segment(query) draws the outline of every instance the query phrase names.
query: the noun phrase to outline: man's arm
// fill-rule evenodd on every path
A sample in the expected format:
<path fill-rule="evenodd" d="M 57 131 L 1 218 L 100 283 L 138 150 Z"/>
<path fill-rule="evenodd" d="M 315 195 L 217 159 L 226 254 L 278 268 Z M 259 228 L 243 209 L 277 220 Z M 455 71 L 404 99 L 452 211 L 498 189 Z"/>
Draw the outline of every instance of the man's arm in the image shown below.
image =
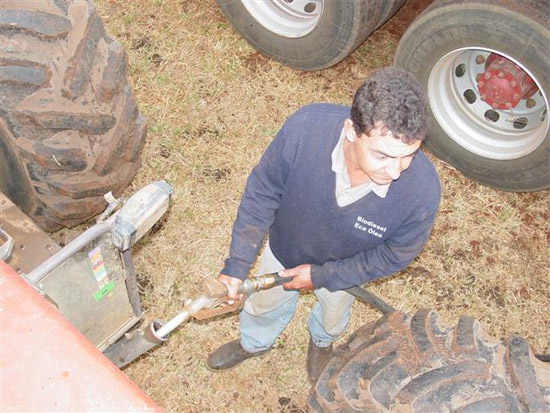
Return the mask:
<path fill-rule="evenodd" d="M 228 287 L 230 298 L 234 298 L 240 281 L 246 277 L 253 262 L 272 223 L 284 193 L 285 183 L 292 166 L 293 156 L 293 147 L 287 136 L 287 124 L 286 122 L 267 149 L 249 177 L 239 206 L 236 219 L 233 226 L 229 256 L 225 262 L 219 278 Z"/>

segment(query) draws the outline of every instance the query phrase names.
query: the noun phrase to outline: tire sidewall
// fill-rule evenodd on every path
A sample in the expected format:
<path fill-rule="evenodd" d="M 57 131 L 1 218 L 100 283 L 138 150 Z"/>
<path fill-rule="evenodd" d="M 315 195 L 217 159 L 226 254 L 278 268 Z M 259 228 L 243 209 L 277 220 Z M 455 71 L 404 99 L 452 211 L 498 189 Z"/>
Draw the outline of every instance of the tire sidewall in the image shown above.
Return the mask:
<path fill-rule="evenodd" d="M 239 28 L 240 34 L 255 48 L 264 54 L 296 69 L 313 70 L 322 69 L 334 65 L 351 52 L 350 43 L 353 43 L 356 6 L 355 1 L 325 1 L 323 13 L 316 27 L 305 36 L 297 38 L 287 38 L 276 34 L 266 29 L 249 13 L 240 0 L 218 0 L 219 6 L 227 18 L 235 27 Z M 335 26 L 334 22 L 340 23 Z"/>
<path fill-rule="evenodd" d="M 547 53 L 541 53 L 545 48 L 544 29 L 535 30 L 535 23 L 523 16 L 502 8 L 485 4 L 470 4 L 462 2 L 458 5 L 447 5 L 430 9 L 414 23 L 404 35 L 396 53 L 395 65 L 414 73 L 422 86 L 427 89 L 429 75 L 438 60 L 452 51 L 467 47 L 487 48 L 505 53 L 525 65 L 541 85 L 547 99 L 550 97 L 548 76 L 549 58 Z M 550 185 L 550 168 L 548 168 L 548 158 L 550 151 L 550 140 L 548 131 L 544 140 L 537 149 L 525 157 L 505 161 L 489 159 L 473 154 L 450 138 L 439 125 L 430 109 L 428 135 L 425 144 L 437 157 L 461 170 L 466 176 L 491 186 L 507 190 L 526 191 L 545 189 Z M 521 28 L 524 32 L 518 32 L 516 28 Z M 516 34 L 504 36 L 507 32 Z"/>

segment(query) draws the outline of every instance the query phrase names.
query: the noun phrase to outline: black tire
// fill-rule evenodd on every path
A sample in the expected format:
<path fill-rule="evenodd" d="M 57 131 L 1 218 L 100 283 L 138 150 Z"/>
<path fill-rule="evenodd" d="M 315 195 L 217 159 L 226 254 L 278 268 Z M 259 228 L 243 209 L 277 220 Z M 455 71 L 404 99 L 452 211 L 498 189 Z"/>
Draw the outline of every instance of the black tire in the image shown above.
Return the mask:
<path fill-rule="evenodd" d="M 413 73 L 428 92 L 432 116 L 425 144 L 436 156 L 460 170 L 465 176 L 492 187 L 518 192 L 543 190 L 550 187 L 550 122 L 548 112 L 550 97 L 550 64 L 548 23 L 550 19 L 550 0 L 524 0 L 519 2 L 503 0 L 488 2 L 469 0 L 453 1 L 445 0 L 435 2 L 411 24 L 399 43 L 395 58 L 395 65 Z M 491 53 L 502 56 L 515 63 L 533 78 L 539 90 L 531 99 L 524 99 L 512 110 L 493 109 L 481 97 L 473 75 L 482 73 Z"/>
<path fill-rule="evenodd" d="M 238 32 L 255 48 L 265 55 L 291 67 L 302 70 L 317 70 L 326 68 L 336 64 L 348 56 L 367 38 L 370 33 L 380 26 L 399 9 L 405 0 L 348 0 L 344 1 L 314 0 L 307 2 L 276 0 L 261 2 L 247 1 L 248 9 L 243 0 L 218 0 L 219 7 Z M 277 25 L 270 15 L 275 12 L 279 14 L 283 23 Z M 295 18 L 293 13 L 298 5 L 304 18 Z M 303 20 L 306 24 L 298 31 L 298 23 Z M 304 9 L 309 5 L 312 9 L 309 15 Z"/>
<path fill-rule="evenodd" d="M 433 310 L 420 310 L 412 318 L 401 312 L 393 312 L 372 323 L 366 325 L 355 332 L 346 344 L 337 349 L 312 389 L 308 403 L 309 412 L 387 411 L 428 412 L 502 412 L 506 411 L 523 412 L 541 412 L 550 410 L 550 366 L 536 359 L 523 338 L 514 335 L 502 343 L 485 335 L 476 321 L 468 317 L 462 316 L 455 327 L 446 326 Z"/>
<path fill-rule="evenodd" d="M 139 157 L 145 137 L 145 122 L 139 113 L 126 78 L 127 59 L 122 47 L 105 33 L 104 26 L 91 1 L 53 1 L 39 3 L 22 0 L 1 5 L 0 16 L 0 148 L 0 189 L 4 192 L 42 227 L 48 231 L 81 223 L 105 208 L 104 194 L 110 191 L 118 195 L 130 182 L 140 165 Z"/>

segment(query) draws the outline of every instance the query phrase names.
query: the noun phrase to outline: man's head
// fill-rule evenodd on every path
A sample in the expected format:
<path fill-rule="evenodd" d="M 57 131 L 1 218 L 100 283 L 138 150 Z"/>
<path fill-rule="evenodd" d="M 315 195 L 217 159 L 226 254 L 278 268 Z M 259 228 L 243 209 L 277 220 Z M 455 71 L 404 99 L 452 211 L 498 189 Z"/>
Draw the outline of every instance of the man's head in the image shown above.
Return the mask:
<path fill-rule="evenodd" d="M 369 135 L 370 130 L 380 123 L 395 137 L 406 143 L 417 140 L 421 141 L 425 138 L 427 123 L 427 100 L 424 92 L 414 77 L 404 70 L 393 67 L 388 67 L 376 70 L 356 92 L 353 101 L 351 111 L 351 119 L 357 136 Z"/>
<path fill-rule="evenodd" d="M 399 178 L 402 172 L 408 168 L 426 133 L 427 113 L 426 97 L 416 80 L 409 73 L 393 67 L 389 67 L 377 71 L 358 89 L 354 97 L 351 112 L 351 120 L 347 120 L 344 127 L 350 150 L 348 154 L 349 167 L 359 176 L 379 184 L 388 184 Z"/>

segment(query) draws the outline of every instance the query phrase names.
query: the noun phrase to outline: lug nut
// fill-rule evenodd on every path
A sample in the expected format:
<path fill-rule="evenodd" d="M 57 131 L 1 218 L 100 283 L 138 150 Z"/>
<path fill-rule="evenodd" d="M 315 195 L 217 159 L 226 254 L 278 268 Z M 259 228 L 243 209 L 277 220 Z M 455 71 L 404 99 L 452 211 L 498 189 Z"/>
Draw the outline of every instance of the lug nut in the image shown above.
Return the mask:
<path fill-rule="evenodd" d="M 535 106 L 536 105 L 536 101 L 534 99 L 530 98 L 526 100 L 526 106 L 527 108 L 531 108 Z"/>
<path fill-rule="evenodd" d="M 481 64 L 485 62 L 485 57 L 482 55 L 477 55 L 475 59 L 475 61 L 477 64 Z"/>

